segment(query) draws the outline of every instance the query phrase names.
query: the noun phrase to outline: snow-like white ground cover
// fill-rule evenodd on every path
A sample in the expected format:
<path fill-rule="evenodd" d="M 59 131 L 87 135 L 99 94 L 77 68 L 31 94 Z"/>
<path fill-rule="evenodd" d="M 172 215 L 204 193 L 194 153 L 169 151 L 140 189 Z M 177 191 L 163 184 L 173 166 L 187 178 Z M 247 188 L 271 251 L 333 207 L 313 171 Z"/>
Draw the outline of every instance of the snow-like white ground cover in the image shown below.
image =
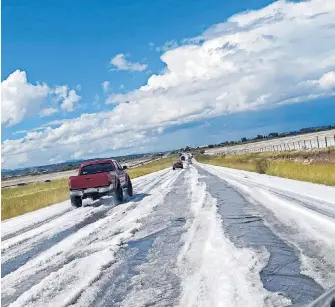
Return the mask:
<path fill-rule="evenodd" d="M 218 211 L 218 200 L 209 191 L 208 181 L 199 174 L 201 168 L 216 176 L 219 183 L 226 182 L 237 191 L 257 210 L 268 227 L 281 238 L 299 251 L 303 273 L 309 276 L 326 289 L 335 283 L 335 248 L 333 236 L 335 228 L 335 188 L 203 164 L 196 163 L 181 170 L 172 171 L 170 168 L 133 180 L 135 195 L 123 204 L 117 206 L 110 204 L 97 204 L 73 210 L 68 201 L 8 220 L 2 223 L 2 284 L 2 306 L 96 306 L 103 306 L 103 302 L 115 302 L 107 297 L 101 298 L 101 287 L 108 287 L 108 283 L 114 283 L 114 274 L 123 279 L 119 268 L 127 268 L 122 286 L 120 291 L 109 290 L 111 294 L 120 293 L 115 300 L 117 306 L 142 306 L 146 304 L 157 306 L 167 306 L 170 294 L 175 306 L 286 306 L 291 300 L 278 293 L 269 291 L 264 286 L 260 274 L 268 262 L 269 254 L 266 249 L 257 249 L 235 246 L 224 230 L 222 217 Z M 152 236 L 153 244 L 141 250 L 141 238 Z M 136 256 L 136 245 L 141 256 L 139 267 L 133 267 Z M 130 240 L 135 240 L 131 249 L 126 250 Z M 118 257 L 121 250 L 125 251 L 126 258 Z M 169 261 L 168 256 L 175 255 L 175 261 Z M 171 224 L 185 221 L 177 227 Z M 178 241 L 173 242 L 169 235 L 174 238 L 178 237 Z"/>
<path fill-rule="evenodd" d="M 201 167 L 217 176 L 230 184 L 234 187 L 252 203 L 262 206 L 268 210 L 264 214 L 264 219 L 267 223 L 280 237 L 294 245 L 300 250 L 304 273 L 310 276 L 326 288 L 329 287 L 335 283 L 335 241 L 334 237 L 335 229 L 335 188 L 327 186 L 298 181 L 227 168 L 200 164 Z"/>

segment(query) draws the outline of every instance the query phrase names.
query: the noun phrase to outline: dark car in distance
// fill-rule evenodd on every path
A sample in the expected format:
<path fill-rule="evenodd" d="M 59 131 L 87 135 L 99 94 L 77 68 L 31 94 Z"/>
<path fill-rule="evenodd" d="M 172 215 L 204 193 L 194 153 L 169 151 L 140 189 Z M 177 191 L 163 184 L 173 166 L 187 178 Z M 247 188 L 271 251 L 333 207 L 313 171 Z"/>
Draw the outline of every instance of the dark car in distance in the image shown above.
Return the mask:
<path fill-rule="evenodd" d="M 178 161 L 174 162 L 172 167 L 174 171 L 176 168 L 180 168 L 183 169 L 183 165 L 182 161 Z"/>

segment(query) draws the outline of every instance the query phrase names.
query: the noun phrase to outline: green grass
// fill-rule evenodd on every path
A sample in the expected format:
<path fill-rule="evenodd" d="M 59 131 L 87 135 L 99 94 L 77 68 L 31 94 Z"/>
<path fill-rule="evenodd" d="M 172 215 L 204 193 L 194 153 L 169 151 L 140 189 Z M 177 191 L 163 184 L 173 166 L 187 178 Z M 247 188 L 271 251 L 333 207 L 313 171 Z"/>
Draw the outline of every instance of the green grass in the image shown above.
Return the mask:
<path fill-rule="evenodd" d="M 331 161 L 320 161 L 309 164 L 304 164 L 302 160 L 310 158 L 310 154 L 303 152 L 291 152 L 289 153 L 256 153 L 240 155 L 222 155 L 212 156 L 197 154 L 196 157 L 197 161 L 214 165 L 260 173 L 264 171 L 265 174 L 303 181 L 327 185 L 331 186 L 335 186 L 335 163 Z M 316 153 L 313 153 L 315 158 Z M 298 158 L 298 161 L 293 160 Z M 329 152 L 330 154 L 335 152 Z"/>
<path fill-rule="evenodd" d="M 67 183 L 67 179 L 62 179 L 60 180 L 55 180 L 48 183 L 35 183 L 19 187 L 2 189 L 1 194 L 1 220 L 5 220 L 26 213 L 70 199 L 69 198 L 69 191 Z M 170 167 L 172 162 L 178 156 L 174 155 L 168 156 L 170 157 L 160 159 L 159 161 L 155 161 L 136 168 L 131 168 L 127 170 L 128 173 L 132 179 L 138 177 Z"/>

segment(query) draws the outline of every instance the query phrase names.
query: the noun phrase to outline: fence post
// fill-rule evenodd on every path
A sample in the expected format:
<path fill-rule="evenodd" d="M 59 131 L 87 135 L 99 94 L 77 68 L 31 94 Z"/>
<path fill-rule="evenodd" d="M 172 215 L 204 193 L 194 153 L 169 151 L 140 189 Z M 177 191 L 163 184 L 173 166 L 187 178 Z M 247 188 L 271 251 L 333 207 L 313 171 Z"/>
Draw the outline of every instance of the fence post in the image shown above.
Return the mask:
<path fill-rule="evenodd" d="M 304 148 L 307 149 L 306 144 L 306 140 L 304 140 Z"/>
<path fill-rule="evenodd" d="M 310 149 L 313 149 L 311 140 L 309 140 L 310 144 Z"/>
<path fill-rule="evenodd" d="M 325 135 L 325 141 L 326 149 L 328 147 L 327 144 L 327 137 Z"/>
<path fill-rule="evenodd" d="M 317 137 L 317 143 L 319 149 L 319 139 L 317 135 L 316 139 Z"/>

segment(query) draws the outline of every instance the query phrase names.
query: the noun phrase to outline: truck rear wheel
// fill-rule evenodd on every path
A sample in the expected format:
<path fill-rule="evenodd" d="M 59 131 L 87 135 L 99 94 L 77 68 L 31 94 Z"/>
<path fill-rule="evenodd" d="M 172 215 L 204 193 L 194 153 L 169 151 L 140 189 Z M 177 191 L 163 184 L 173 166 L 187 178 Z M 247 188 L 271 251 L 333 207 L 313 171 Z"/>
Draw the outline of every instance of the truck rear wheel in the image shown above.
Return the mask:
<path fill-rule="evenodd" d="M 119 183 L 116 190 L 114 194 L 115 196 L 115 198 L 118 203 L 122 203 L 123 201 L 123 190 L 120 184 L 121 183 Z"/>
<path fill-rule="evenodd" d="M 82 201 L 81 197 L 75 196 L 71 196 L 70 199 L 71 201 L 71 205 L 76 208 L 78 208 L 82 206 Z"/>
<path fill-rule="evenodd" d="M 133 190 L 132 183 L 130 179 L 131 178 L 128 178 L 127 191 L 127 192 L 130 197 L 133 196 Z"/>

